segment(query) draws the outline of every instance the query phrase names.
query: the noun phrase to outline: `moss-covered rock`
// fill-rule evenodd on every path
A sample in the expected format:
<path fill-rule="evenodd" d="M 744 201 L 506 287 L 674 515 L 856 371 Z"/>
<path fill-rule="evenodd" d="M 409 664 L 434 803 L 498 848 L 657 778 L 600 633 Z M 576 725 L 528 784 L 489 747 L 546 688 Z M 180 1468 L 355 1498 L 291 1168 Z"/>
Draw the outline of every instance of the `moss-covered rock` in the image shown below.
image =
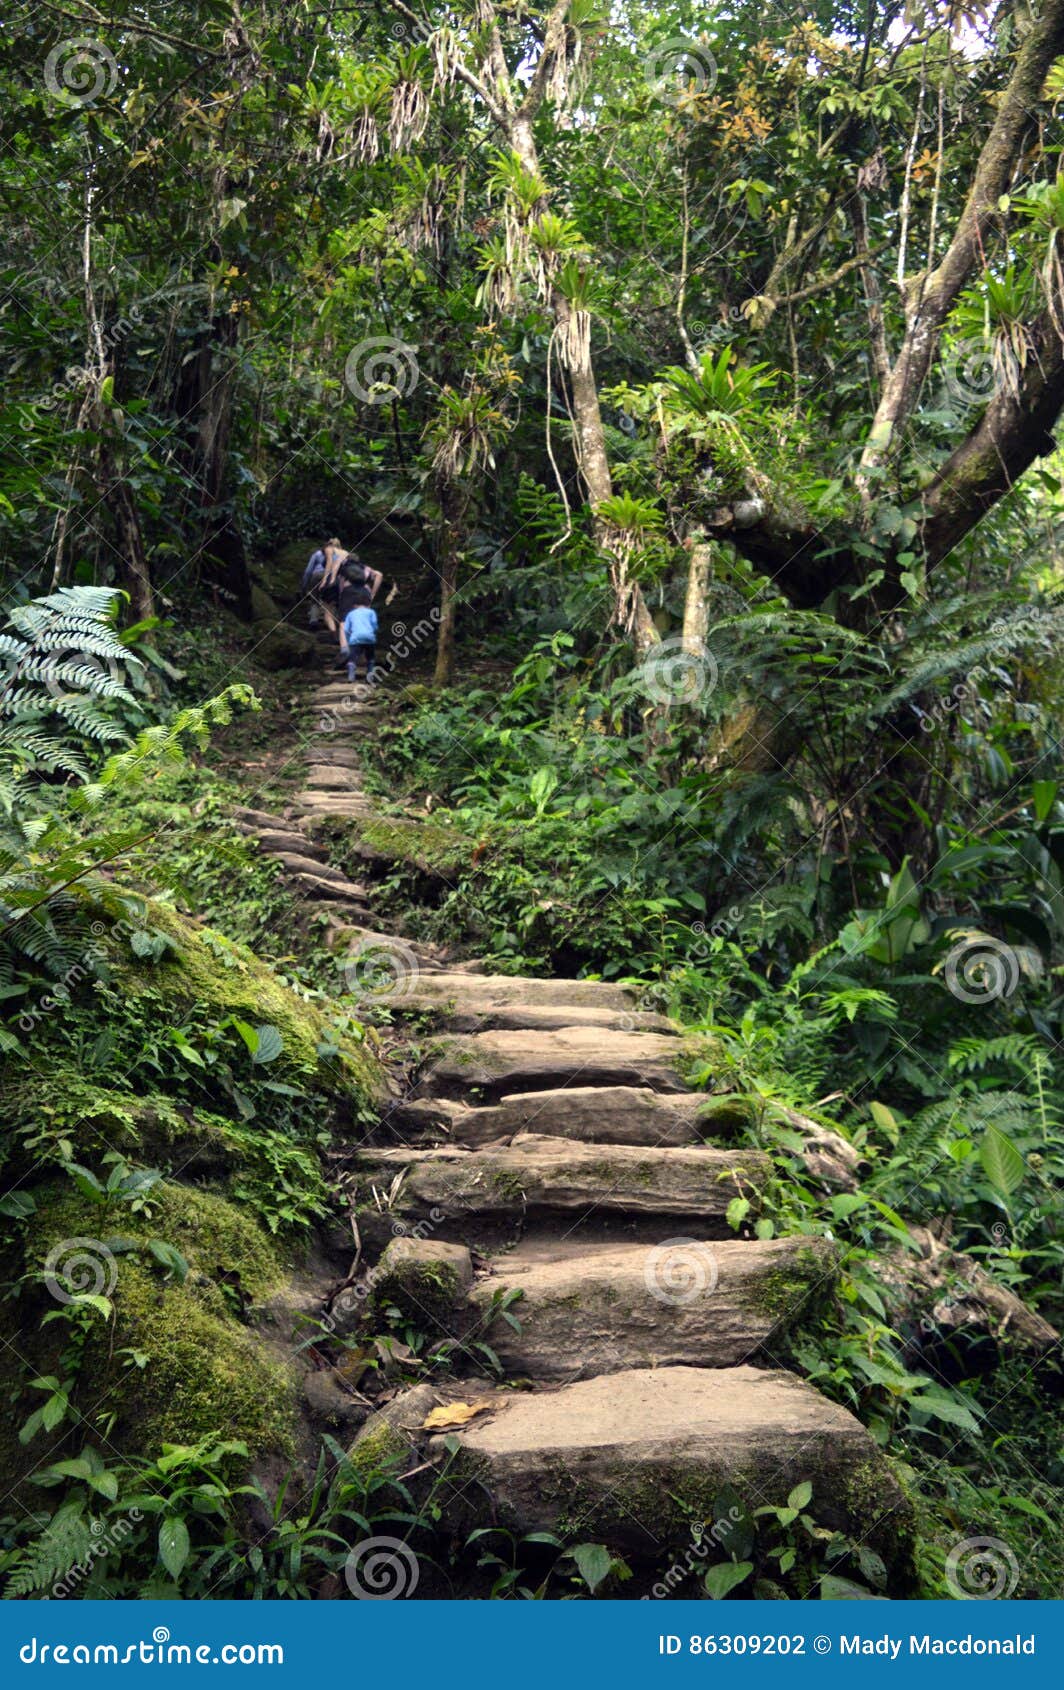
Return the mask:
<path fill-rule="evenodd" d="M 365 1105 L 377 1097 L 382 1081 L 381 1069 L 366 1046 L 343 1040 L 334 1055 L 323 1055 L 322 1048 L 336 1045 L 329 1015 L 324 1005 L 291 989 L 256 953 L 177 912 L 169 905 L 155 900 L 148 905 L 148 924 L 170 937 L 174 948 L 152 966 L 141 964 L 132 958 L 120 960 L 114 968 L 124 994 L 134 998 L 143 994 L 162 995 L 178 1006 L 194 1007 L 202 1018 L 222 1020 L 232 1015 L 254 1026 L 265 1024 L 276 1026 L 283 1040 L 284 1050 L 272 1066 L 278 1077 L 287 1073 L 334 1093 L 341 1090 Z"/>
<path fill-rule="evenodd" d="M 359 860 L 406 867 L 427 878 L 443 878 L 449 882 L 469 865 L 478 844 L 477 840 L 452 827 L 430 819 L 373 816 L 353 822 L 345 831 L 345 849 L 351 857 Z"/>
<path fill-rule="evenodd" d="M 271 672 L 312 667 L 320 661 L 320 648 L 313 634 L 287 621 L 276 618 L 272 620 L 261 620 L 252 624 L 251 634 L 254 660 L 262 668 Z"/>
<path fill-rule="evenodd" d="M 25 1247 L 27 1269 L 49 1270 L 62 1292 L 68 1289 L 65 1265 L 77 1254 L 89 1268 L 69 1280 L 69 1290 L 105 1295 L 114 1312 L 91 1323 L 77 1367 L 73 1396 L 87 1432 L 104 1435 L 127 1455 L 156 1451 L 162 1442 L 191 1443 L 210 1436 L 245 1442 L 251 1454 L 292 1450 L 295 1424 L 295 1383 L 289 1368 L 240 1317 L 285 1281 L 285 1253 L 255 1220 L 219 1194 L 170 1182 L 155 1185 L 140 1213 L 125 1202 L 93 1203 L 66 1182 L 39 1187 Z M 22 1330 L 15 1342 L 24 1376 L 12 1371 L 7 1382 L 14 1393 L 35 1373 L 68 1373 L 64 1353 L 70 1334 L 63 1321 L 43 1322 L 43 1315 L 70 1304 L 47 1290 L 44 1303 L 33 1311 L 22 1301 Z M 41 1457 L 32 1440 L 26 1449 L 14 1444 L 0 1451 L 8 1482 L 16 1484 Z M 178 1249 L 189 1267 L 182 1281 L 151 1254 L 153 1241 Z"/>
<path fill-rule="evenodd" d="M 465 1246 L 414 1237 L 397 1237 L 387 1246 L 372 1276 L 372 1303 L 378 1309 L 392 1304 L 423 1330 L 436 1334 L 437 1329 L 451 1330 L 472 1282 L 473 1274 L 470 1252 Z"/>

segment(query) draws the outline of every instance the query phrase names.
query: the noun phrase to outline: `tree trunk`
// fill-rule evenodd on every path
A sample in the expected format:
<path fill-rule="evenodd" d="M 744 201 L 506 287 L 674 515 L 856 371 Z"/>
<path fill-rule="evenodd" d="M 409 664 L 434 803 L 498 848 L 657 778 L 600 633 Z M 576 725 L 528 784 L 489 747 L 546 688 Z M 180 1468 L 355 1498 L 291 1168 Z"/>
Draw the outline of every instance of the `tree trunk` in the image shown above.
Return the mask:
<path fill-rule="evenodd" d="M 712 546 L 703 534 L 696 532 L 689 541 L 690 559 L 683 620 L 682 643 L 683 651 L 698 655 L 704 648 L 708 622 L 708 592 L 712 571 Z"/>
<path fill-rule="evenodd" d="M 138 622 L 154 616 L 155 608 L 149 568 L 138 511 L 126 480 L 109 445 L 102 445 L 99 454 L 99 469 L 104 501 L 115 525 L 117 549 L 120 555 L 124 586 L 129 593 L 132 611 Z"/>
<path fill-rule="evenodd" d="M 449 477 L 441 474 L 436 477 L 436 490 L 441 516 L 437 553 L 440 582 L 440 615 L 438 629 L 434 685 L 442 688 L 452 684 L 454 672 L 455 628 L 457 604 L 458 570 L 460 561 L 464 503 Z"/>
<path fill-rule="evenodd" d="M 594 517 L 595 506 L 612 497 L 613 486 L 593 364 L 590 356 L 580 368 L 569 367 L 575 457 L 592 509 L 592 528 L 597 543 L 609 554 L 608 534 L 603 524 Z M 616 596 L 615 619 L 620 627 L 629 628 L 638 652 L 645 653 L 660 638 L 638 583 L 629 580 L 623 568 L 615 567 L 611 571 Z M 531 174 L 540 175 L 538 153 L 532 130 L 532 113 L 522 109 L 504 124 L 511 147 Z M 561 341 L 573 311 L 568 299 L 553 287 L 548 302 Z"/>
<path fill-rule="evenodd" d="M 239 320 L 235 313 L 216 312 L 201 332 L 195 353 L 183 367 L 174 397 L 178 420 L 189 425 L 184 460 L 201 536 L 198 551 L 205 578 L 240 618 L 251 619 L 251 589 L 245 545 L 231 509 L 229 453 Z"/>

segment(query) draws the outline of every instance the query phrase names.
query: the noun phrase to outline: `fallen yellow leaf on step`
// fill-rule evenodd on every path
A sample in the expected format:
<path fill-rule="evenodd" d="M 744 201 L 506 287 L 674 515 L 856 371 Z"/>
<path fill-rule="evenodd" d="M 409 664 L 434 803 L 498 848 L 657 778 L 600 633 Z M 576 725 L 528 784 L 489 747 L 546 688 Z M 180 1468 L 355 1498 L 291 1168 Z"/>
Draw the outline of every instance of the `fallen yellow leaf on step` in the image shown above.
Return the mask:
<path fill-rule="evenodd" d="M 495 1404 L 492 1399 L 482 1399 L 472 1403 L 457 1402 L 440 1406 L 431 1411 L 422 1424 L 422 1429 L 441 1430 L 464 1425 L 476 1416 L 493 1408 Z"/>

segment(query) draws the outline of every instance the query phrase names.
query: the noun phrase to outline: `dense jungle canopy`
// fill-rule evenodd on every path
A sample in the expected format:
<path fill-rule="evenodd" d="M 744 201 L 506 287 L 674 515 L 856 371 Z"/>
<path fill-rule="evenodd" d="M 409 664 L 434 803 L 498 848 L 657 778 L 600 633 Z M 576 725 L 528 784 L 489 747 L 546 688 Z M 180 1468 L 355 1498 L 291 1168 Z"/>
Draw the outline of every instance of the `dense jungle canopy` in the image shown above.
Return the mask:
<path fill-rule="evenodd" d="M 1064 459 L 1064 0 L 663 3 L 354 0 L 14 0 L 0 24 L 0 1059 L 2 1063 L 0 1575 L 7 1596 L 364 1596 L 358 1558 L 384 1535 L 395 1596 L 1059 1596 L 1060 1589 L 1064 931 Z M 520 1416 L 525 1478 L 492 1462 Z"/>

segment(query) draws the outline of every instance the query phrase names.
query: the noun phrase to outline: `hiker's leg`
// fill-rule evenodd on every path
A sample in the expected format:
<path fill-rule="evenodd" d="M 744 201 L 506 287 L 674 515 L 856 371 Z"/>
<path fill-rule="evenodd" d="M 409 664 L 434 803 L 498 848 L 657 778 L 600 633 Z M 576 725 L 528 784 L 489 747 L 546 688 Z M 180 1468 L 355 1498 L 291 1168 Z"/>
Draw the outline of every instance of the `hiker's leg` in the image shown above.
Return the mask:
<path fill-rule="evenodd" d="M 375 671 L 375 643 L 368 643 L 362 648 L 365 653 L 366 659 L 366 676 L 367 682 L 371 681 L 374 677 Z"/>

